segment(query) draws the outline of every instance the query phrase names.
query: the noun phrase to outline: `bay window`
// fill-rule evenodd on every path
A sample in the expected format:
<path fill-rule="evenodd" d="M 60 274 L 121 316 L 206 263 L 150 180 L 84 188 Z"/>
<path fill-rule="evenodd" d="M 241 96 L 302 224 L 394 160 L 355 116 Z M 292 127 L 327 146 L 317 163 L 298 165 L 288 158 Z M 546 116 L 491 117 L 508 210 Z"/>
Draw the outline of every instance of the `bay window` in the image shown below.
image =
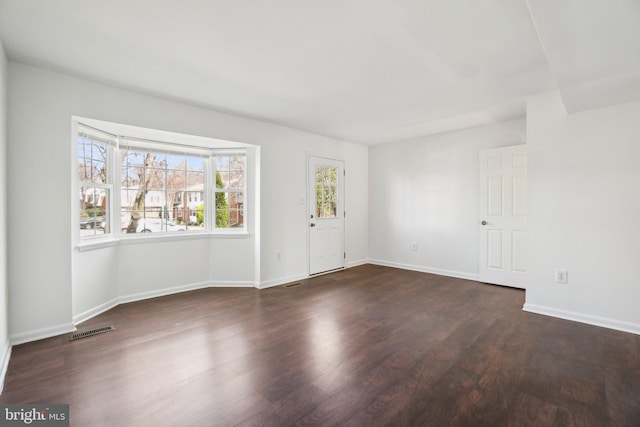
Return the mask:
<path fill-rule="evenodd" d="M 171 234 L 222 231 L 235 232 L 245 230 L 246 151 L 236 149 L 232 151 L 180 144 L 172 142 L 160 142 L 106 133 L 79 123 L 76 147 L 79 189 L 80 193 L 80 240 L 102 236 L 135 235 L 139 233 L 156 233 Z"/>

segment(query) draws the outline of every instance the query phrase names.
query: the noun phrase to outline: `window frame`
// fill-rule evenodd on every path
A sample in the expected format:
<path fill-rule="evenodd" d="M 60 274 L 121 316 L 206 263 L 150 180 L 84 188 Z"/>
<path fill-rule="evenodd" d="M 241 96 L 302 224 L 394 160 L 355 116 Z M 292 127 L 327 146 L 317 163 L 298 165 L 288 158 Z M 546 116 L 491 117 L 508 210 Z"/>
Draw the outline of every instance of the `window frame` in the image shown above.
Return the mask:
<path fill-rule="evenodd" d="M 202 173 L 203 188 L 202 192 L 207 195 L 208 189 L 208 173 L 211 154 L 210 149 L 190 146 L 168 142 L 157 141 L 121 136 L 121 142 L 118 148 L 118 155 L 121 159 L 118 166 L 121 179 L 125 162 L 123 154 L 126 150 L 134 150 L 143 154 L 153 153 L 157 155 L 184 157 L 185 165 L 184 164 L 185 179 L 188 173 L 187 165 L 188 159 L 202 158 L 203 164 L 203 170 L 192 173 Z M 166 162 L 164 166 L 151 169 L 162 172 L 163 178 L 163 189 L 154 189 L 148 190 L 161 193 L 151 196 L 164 201 L 160 213 L 169 211 L 167 195 L 171 193 L 171 189 L 166 188 L 168 172 L 179 170 L 174 168 L 168 168 Z M 203 230 L 188 231 L 188 224 L 178 225 L 178 230 L 168 231 L 170 230 L 154 231 L 153 235 L 175 235 L 185 230 L 185 235 L 209 233 L 206 220 L 207 210 L 205 205 L 205 217 Z M 116 211 L 121 219 L 123 214 L 133 212 L 130 210 L 126 210 L 122 202 L 123 191 L 129 191 L 130 187 L 122 188 L 122 179 L 118 183 L 120 187 L 118 193 L 120 197 Z M 188 188 L 186 178 L 182 189 L 175 191 L 177 199 L 181 201 L 187 198 Z M 128 233 L 119 231 L 124 238 L 134 238 L 151 234 L 142 232 Z M 159 222 L 169 224 L 169 219 L 161 218 Z M 146 220 L 146 213 L 142 216 Z M 146 208 L 143 212 L 147 212 Z"/>
<path fill-rule="evenodd" d="M 212 223 L 212 229 L 215 234 L 236 234 L 246 232 L 247 225 L 246 221 L 247 215 L 247 208 L 246 204 L 247 194 L 247 181 L 248 159 L 246 150 L 230 149 L 218 149 L 212 150 L 211 161 L 211 195 L 210 200 L 211 206 L 210 210 L 212 213 L 211 217 Z M 238 194 L 242 194 L 243 198 L 242 215 L 243 218 L 242 227 L 216 227 L 216 221 L 217 217 L 216 196 L 219 193 L 228 194 L 233 193 Z M 240 156 L 244 157 L 244 167 L 242 171 L 243 175 L 243 185 L 241 188 L 225 187 L 218 188 L 216 180 L 218 172 L 216 158 L 221 157 L 235 157 Z"/>
<path fill-rule="evenodd" d="M 93 226 L 94 233 L 90 235 L 83 235 L 80 231 L 80 241 L 86 241 L 112 239 L 114 235 L 113 218 L 113 212 L 115 192 L 113 181 L 114 176 L 113 172 L 114 152 L 118 144 L 117 136 L 108 132 L 80 123 L 78 123 L 74 135 L 74 150 L 75 158 L 74 169 L 77 185 L 75 194 L 82 195 L 82 188 L 89 188 L 106 190 L 108 195 L 106 202 L 105 213 L 104 218 L 106 225 L 102 234 L 95 233 L 96 227 L 96 222 Z M 102 144 L 106 147 L 105 160 L 105 183 L 90 181 L 85 181 L 80 179 L 78 167 L 79 167 L 78 146 L 80 138 L 87 139 L 93 143 L 98 142 Z M 78 230 L 81 230 L 81 221 L 82 209 L 78 208 L 78 215 L 76 216 L 78 221 Z"/>
<path fill-rule="evenodd" d="M 171 239 L 187 239 L 211 235 L 228 236 L 248 235 L 247 212 L 247 199 L 249 152 L 247 148 L 214 148 L 163 141 L 141 139 L 129 136 L 113 134 L 83 123 L 82 120 L 74 120 L 73 133 L 74 183 L 74 194 L 79 194 L 82 187 L 103 188 L 109 193 L 106 209 L 108 213 L 108 234 L 106 228 L 104 234 L 82 235 L 80 228 L 80 205 L 76 204 L 73 227 L 77 231 L 78 248 L 89 247 L 103 247 L 122 241 L 143 241 Z M 193 199 L 204 203 L 204 213 L 203 230 L 185 232 L 173 231 L 158 231 L 150 233 L 128 233 L 120 231 L 122 214 L 129 211 L 122 206 L 124 189 L 122 185 L 124 162 L 123 151 L 128 149 L 184 155 L 187 162 L 188 156 L 201 157 L 203 161 L 203 191 Z M 108 145 L 106 167 L 107 183 L 98 183 L 82 181 L 79 173 L 80 159 L 78 148 L 82 128 L 88 128 L 109 135 L 115 141 Z M 241 193 L 243 197 L 242 215 L 243 219 L 241 227 L 216 227 L 216 217 L 215 202 L 216 194 L 223 191 L 227 193 Z M 216 188 L 216 156 L 240 156 L 244 158 L 243 187 L 220 189 Z M 188 184 L 180 191 L 185 198 L 189 198 Z M 188 169 L 185 165 L 185 176 Z M 168 173 L 165 167 L 164 174 Z M 170 190 L 164 189 L 165 193 Z"/>

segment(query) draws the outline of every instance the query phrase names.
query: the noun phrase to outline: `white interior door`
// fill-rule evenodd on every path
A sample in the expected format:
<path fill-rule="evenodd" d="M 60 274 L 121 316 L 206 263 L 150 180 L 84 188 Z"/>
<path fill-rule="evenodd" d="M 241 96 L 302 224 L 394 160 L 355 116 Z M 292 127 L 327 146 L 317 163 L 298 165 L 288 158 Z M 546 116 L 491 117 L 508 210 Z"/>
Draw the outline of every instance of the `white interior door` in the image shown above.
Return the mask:
<path fill-rule="evenodd" d="M 313 156 L 309 156 L 308 166 L 309 176 L 308 180 L 309 184 L 308 194 L 309 208 L 309 274 L 312 275 L 337 269 L 344 268 L 345 263 L 344 240 L 344 169 L 342 161 Z"/>
<path fill-rule="evenodd" d="M 521 288 L 526 288 L 527 264 L 527 149 L 526 144 L 480 151 L 480 212 L 479 225 L 480 229 L 479 272 L 480 281 Z"/>

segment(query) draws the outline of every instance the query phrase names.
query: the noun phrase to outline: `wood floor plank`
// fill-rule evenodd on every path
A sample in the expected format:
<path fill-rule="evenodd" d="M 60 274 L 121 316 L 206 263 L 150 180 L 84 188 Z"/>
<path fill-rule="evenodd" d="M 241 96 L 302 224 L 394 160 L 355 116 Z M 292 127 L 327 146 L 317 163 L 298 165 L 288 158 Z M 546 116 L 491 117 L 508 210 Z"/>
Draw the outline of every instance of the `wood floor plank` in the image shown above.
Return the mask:
<path fill-rule="evenodd" d="M 382 425 L 417 426 L 636 426 L 640 424 L 640 336 L 523 312 L 524 291 L 463 280 L 372 265 L 367 265 L 300 281 L 300 286 L 264 289 L 210 288 L 121 305 L 83 323 L 82 329 L 113 325 L 117 330 L 71 342 L 64 335 L 14 347 L 0 403 L 69 403 L 72 426 L 303 426 L 307 425 L 374 426 Z"/>

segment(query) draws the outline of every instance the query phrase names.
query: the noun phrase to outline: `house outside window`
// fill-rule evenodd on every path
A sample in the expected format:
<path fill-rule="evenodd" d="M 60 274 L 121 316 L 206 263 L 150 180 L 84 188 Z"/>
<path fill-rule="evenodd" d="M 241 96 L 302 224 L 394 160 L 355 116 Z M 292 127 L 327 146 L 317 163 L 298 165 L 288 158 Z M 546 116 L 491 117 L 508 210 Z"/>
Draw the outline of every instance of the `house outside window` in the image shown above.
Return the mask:
<path fill-rule="evenodd" d="M 192 222 L 189 218 L 188 201 L 193 198 L 190 189 L 196 187 L 203 190 L 205 181 L 205 167 L 209 156 L 207 150 L 199 153 L 195 149 L 188 152 L 157 143 L 142 142 L 124 138 L 119 153 L 122 160 L 120 165 L 121 181 L 121 196 L 120 213 L 122 233 L 129 234 L 145 232 L 182 232 L 205 231 L 205 225 Z"/>

